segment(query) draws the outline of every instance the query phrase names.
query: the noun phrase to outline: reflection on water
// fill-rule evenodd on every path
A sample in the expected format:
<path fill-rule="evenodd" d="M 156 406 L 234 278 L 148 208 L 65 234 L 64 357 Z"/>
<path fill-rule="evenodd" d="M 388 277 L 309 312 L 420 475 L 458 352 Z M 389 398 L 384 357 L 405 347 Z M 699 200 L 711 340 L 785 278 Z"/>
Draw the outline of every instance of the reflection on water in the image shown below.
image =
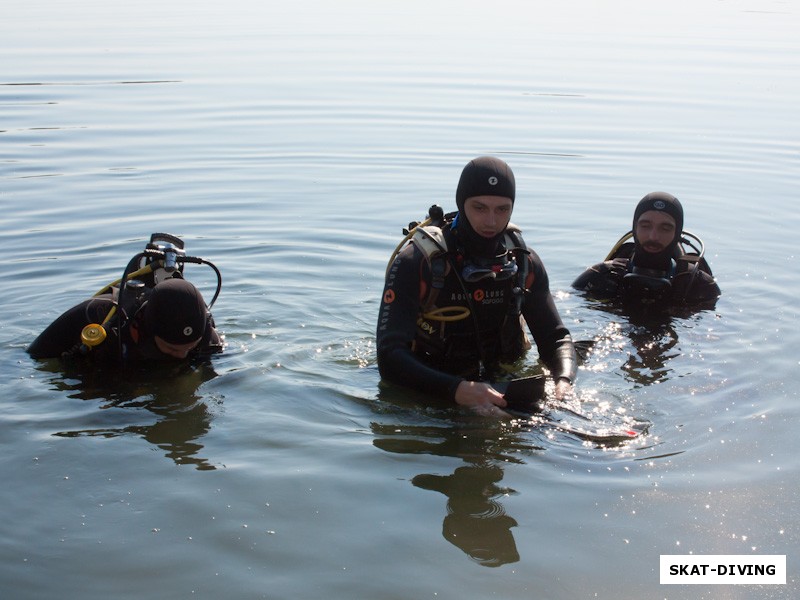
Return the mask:
<path fill-rule="evenodd" d="M 168 458 L 180 465 L 193 465 L 199 470 L 213 470 L 217 468 L 205 458 L 198 456 L 203 447 L 199 440 L 210 430 L 212 416 L 207 403 L 198 391 L 201 385 L 217 376 L 212 366 L 206 362 L 173 366 L 160 365 L 138 369 L 130 368 L 120 371 L 93 369 L 85 366 L 48 361 L 39 364 L 36 370 L 52 374 L 46 380 L 52 389 L 65 392 L 67 397 L 84 400 L 101 400 L 99 410 L 122 409 L 136 412 L 137 417 L 142 408 L 158 418 L 150 425 L 130 424 L 107 427 L 60 431 L 53 434 L 62 437 L 100 436 L 108 438 L 132 434 L 139 436 L 163 450 Z"/>
<path fill-rule="evenodd" d="M 388 452 L 406 454 L 423 454 L 459 458 L 468 464 L 457 468 L 449 475 L 422 473 L 413 477 L 412 482 L 418 488 L 439 492 L 447 497 L 447 506 L 441 533 L 446 540 L 459 548 L 481 565 L 495 567 L 519 561 L 519 555 L 511 529 L 518 524 L 506 511 L 498 499 L 517 492 L 498 485 L 504 475 L 502 464 L 522 462 L 518 455 L 521 450 L 530 455 L 542 449 L 512 432 L 472 427 L 464 424 L 416 426 L 372 423 L 374 446 Z"/>
<path fill-rule="evenodd" d="M 669 361 L 683 355 L 679 340 L 678 329 L 685 329 L 685 325 L 708 310 L 685 310 L 679 315 L 659 315 L 627 314 L 616 307 L 600 302 L 589 302 L 590 308 L 616 316 L 615 320 L 604 325 L 584 356 L 583 362 L 588 369 L 601 371 L 607 364 L 603 361 L 616 352 L 627 351 L 628 357 L 620 367 L 627 380 L 636 386 L 644 387 L 668 381 L 670 377 Z"/>
<path fill-rule="evenodd" d="M 680 352 L 676 347 L 678 343 L 677 331 L 668 323 L 664 323 L 655 328 L 633 326 L 627 333 L 636 351 L 629 358 L 621 368 L 630 382 L 645 386 L 662 382 L 667 380 L 669 371 L 667 364 L 668 360 L 679 356 Z"/>
<path fill-rule="evenodd" d="M 598 336 L 591 352 L 595 360 L 602 360 L 621 350 L 627 353 L 627 358 L 620 367 L 627 380 L 639 386 L 645 386 L 668 381 L 670 369 L 668 363 L 670 359 L 680 356 L 677 331 L 668 320 L 650 326 L 618 323 L 608 324 Z M 592 361 L 587 361 L 590 369 L 603 368 L 604 363 L 592 365 Z"/>
<path fill-rule="evenodd" d="M 482 566 L 495 567 L 519 561 L 520 556 L 512 531 L 518 522 L 505 510 L 502 499 L 520 492 L 501 485 L 505 466 L 523 464 L 552 449 L 561 437 L 577 440 L 587 447 L 603 450 L 624 451 L 647 443 L 648 422 L 629 416 L 619 404 L 595 394 L 577 397 L 566 403 L 545 399 L 532 414 L 516 414 L 514 420 L 503 422 L 482 418 L 447 406 L 439 400 L 388 386 L 379 395 L 382 418 L 370 424 L 374 446 L 386 452 L 411 455 L 418 454 L 455 458 L 465 463 L 448 474 L 420 473 L 412 477 L 412 484 L 421 489 L 439 492 L 448 498 L 442 529 L 442 536 Z"/>
<path fill-rule="evenodd" d="M 439 492 L 448 498 L 447 513 L 444 519 L 442 533 L 445 539 L 459 548 L 483 566 L 494 567 L 519 561 L 519 556 L 511 528 L 517 526 L 517 522 L 505 513 L 505 509 L 496 498 L 515 494 L 514 490 L 496 485 L 503 478 L 503 470 L 496 465 L 477 463 L 473 465 L 458 468 L 450 475 L 421 474 L 414 477 L 411 482 L 419 488 Z"/>

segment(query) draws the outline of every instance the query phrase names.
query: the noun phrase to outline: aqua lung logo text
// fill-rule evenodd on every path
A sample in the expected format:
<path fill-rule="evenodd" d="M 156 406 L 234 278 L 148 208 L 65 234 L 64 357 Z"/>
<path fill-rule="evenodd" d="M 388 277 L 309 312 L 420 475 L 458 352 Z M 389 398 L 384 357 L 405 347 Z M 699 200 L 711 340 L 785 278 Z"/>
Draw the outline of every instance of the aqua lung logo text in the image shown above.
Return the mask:
<path fill-rule="evenodd" d="M 472 300 L 482 304 L 498 304 L 504 302 L 505 290 L 487 290 L 479 289 L 474 291 L 471 297 Z M 452 302 L 463 302 L 468 298 L 462 293 L 451 293 L 449 300 Z"/>

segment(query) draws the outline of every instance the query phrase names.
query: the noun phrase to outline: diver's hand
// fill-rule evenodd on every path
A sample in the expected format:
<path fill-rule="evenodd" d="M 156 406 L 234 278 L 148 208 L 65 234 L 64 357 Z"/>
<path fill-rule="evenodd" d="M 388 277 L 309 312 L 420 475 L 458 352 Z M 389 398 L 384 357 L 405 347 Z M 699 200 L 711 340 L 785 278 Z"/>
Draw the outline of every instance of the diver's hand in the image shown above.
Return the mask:
<path fill-rule="evenodd" d="M 573 387 L 571 383 L 566 379 L 561 378 L 556 381 L 555 386 L 554 395 L 555 393 L 555 399 L 559 401 L 569 398 L 573 392 Z"/>
<path fill-rule="evenodd" d="M 462 381 L 456 389 L 455 398 L 457 404 L 470 408 L 480 415 L 485 416 L 508 417 L 510 415 L 501 409 L 507 407 L 507 403 L 502 394 L 487 383 L 470 381 Z"/>

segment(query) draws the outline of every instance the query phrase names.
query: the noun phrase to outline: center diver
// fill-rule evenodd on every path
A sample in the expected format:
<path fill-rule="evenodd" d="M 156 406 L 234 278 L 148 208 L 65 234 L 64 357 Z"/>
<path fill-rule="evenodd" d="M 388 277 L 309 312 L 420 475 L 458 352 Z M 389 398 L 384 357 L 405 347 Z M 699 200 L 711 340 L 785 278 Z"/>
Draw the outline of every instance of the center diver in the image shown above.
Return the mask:
<path fill-rule="evenodd" d="M 560 400 L 570 393 L 577 368 L 575 346 L 555 307 L 543 261 L 524 243 L 519 229 L 509 222 L 515 201 L 515 178 L 508 164 L 494 157 L 479 157 L 469 162 L 463 170 L 456 191 L 457 212 L 444 215 L 441 207 L 431 207 L 428 221 L 412 229 L 389 262 L 379 315 L 376 340 L 379 371 L 385 380 L 438 396 L 486 415 L 500 415 L 508 404 L 502 393 L 486 381 L 498 363 L 516 361 L 531 347 L 521 322 L 526 321 L 543 362 L 547 365 L 555 383 L 555 397 Z"/>
<path fill-rule="evenodd" d="M 136 254 L 127 265 L 120 279 L 104 287 L 93 296 L 63 313 L 44 330 L 26 350 L 34 359 L 57 358 L 82 358 L 98 364 L 124 365 L 146 361 L 172 361 L 221 352 L 224 344 L 216 329 L 210 309 L 218 296 L 221 286 L 221 276 L 216 266 L 204 259 L 184 255 L 184 241 L 170 234 L 154 233 L 143 252 Z M 217 275 L 217 288 L 210 306 L 206 304 L 199 290 L 182 276 L 186 263 L 203 264 L 211 267 Z"/>

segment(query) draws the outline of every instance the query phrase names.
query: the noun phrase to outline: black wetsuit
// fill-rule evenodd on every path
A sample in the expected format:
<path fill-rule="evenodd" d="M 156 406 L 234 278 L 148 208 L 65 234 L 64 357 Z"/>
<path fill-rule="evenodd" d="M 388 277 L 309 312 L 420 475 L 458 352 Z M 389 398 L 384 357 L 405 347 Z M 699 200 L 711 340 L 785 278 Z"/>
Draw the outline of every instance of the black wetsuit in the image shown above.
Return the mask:
<path fill-rule="evenodd" d="M 112 294 L 108 293 L 86 300 L 66 311 L 48 326 L 26 350 L 34 358 L 39 359 L 60 357 L 66 355 L 84 357 L 103 364 L 115 364 L 151 360 L 168 360 L 172 358 L 160 352 L 156 346 L 152 335 L 148 330 L 143 320 L 135 316 L 119 331 L 118 320 L 113 316 L 107 328 L 107 336 L 104 341 L 90 350 L 81 347 L 81 332 L 86 325 L 93 323 L 102 324 L 113 305 Z M 213 319 L 210 315 L 201 342 L 190 352 L 189 357 L 220 352 L 223 346 L 221 339 L 214 326 Z"/>
<path fill-rule="evenodd" d="M 698 259 L 693 255 L 682 255 L 676 251 L 670 272 L 656 273 L 652 271 L 646 273 L 653 275 L 650 286 L 647 277 L 636 278 L 631 276 L 635 263 L 633 243 L 625 243 L 612 258 L 588 268 L 573 282 L 572 287 L 586 292 L 588 296 L 600 300 L 618 301 L 629 308 L 657 308 L 666 310 L 672 307 L 713 307 L 721 292 L 705 259 Z M 662 280 L 668 281 L 669 285 L 661 285 Z"/>
<path fill-rule="evenodd" d="M 447 224 L 443 229 L 449 250 L 446 261 L 438 259 L 431 263 L 415 245 L 410 244 L 401 251 L 389 269 L 379 314 L 376 343 L 380 373 L 388 381 L 407 386 L 454 401 L 456 388 L 465 379 L 479 379 L 481 361 L 489 369 L 497 362 L 513 361 L 524 353 L 524 332 L 519 316 L 512 309 L 513 288 L 521 283 L 516 276 L 500 281 L 485 279 L 472 283 L 462 281 L 459 274 L 466 260 L 457 246 Z M 520 251 L 516 252 L 518 262 L 527 260 L 528 266 L 521 315 L 528 324 L 541 358 L 549 368 L 554 379 L 565 378 L 572 382 L 576 373 L 575 351 L 569 332 L 562 322 L 549 289 L 549 280 L 541 259 L 517 236 Z M 464 307 L 473 312 L 470 316 L 460 320 L 445 322 L 423 317 L 431 308 Z M 439 285 L 432 307 L 428 299 L 435 285 Z M 446 269 L 444 277 L 434 277 L 430 271 Z"/>

